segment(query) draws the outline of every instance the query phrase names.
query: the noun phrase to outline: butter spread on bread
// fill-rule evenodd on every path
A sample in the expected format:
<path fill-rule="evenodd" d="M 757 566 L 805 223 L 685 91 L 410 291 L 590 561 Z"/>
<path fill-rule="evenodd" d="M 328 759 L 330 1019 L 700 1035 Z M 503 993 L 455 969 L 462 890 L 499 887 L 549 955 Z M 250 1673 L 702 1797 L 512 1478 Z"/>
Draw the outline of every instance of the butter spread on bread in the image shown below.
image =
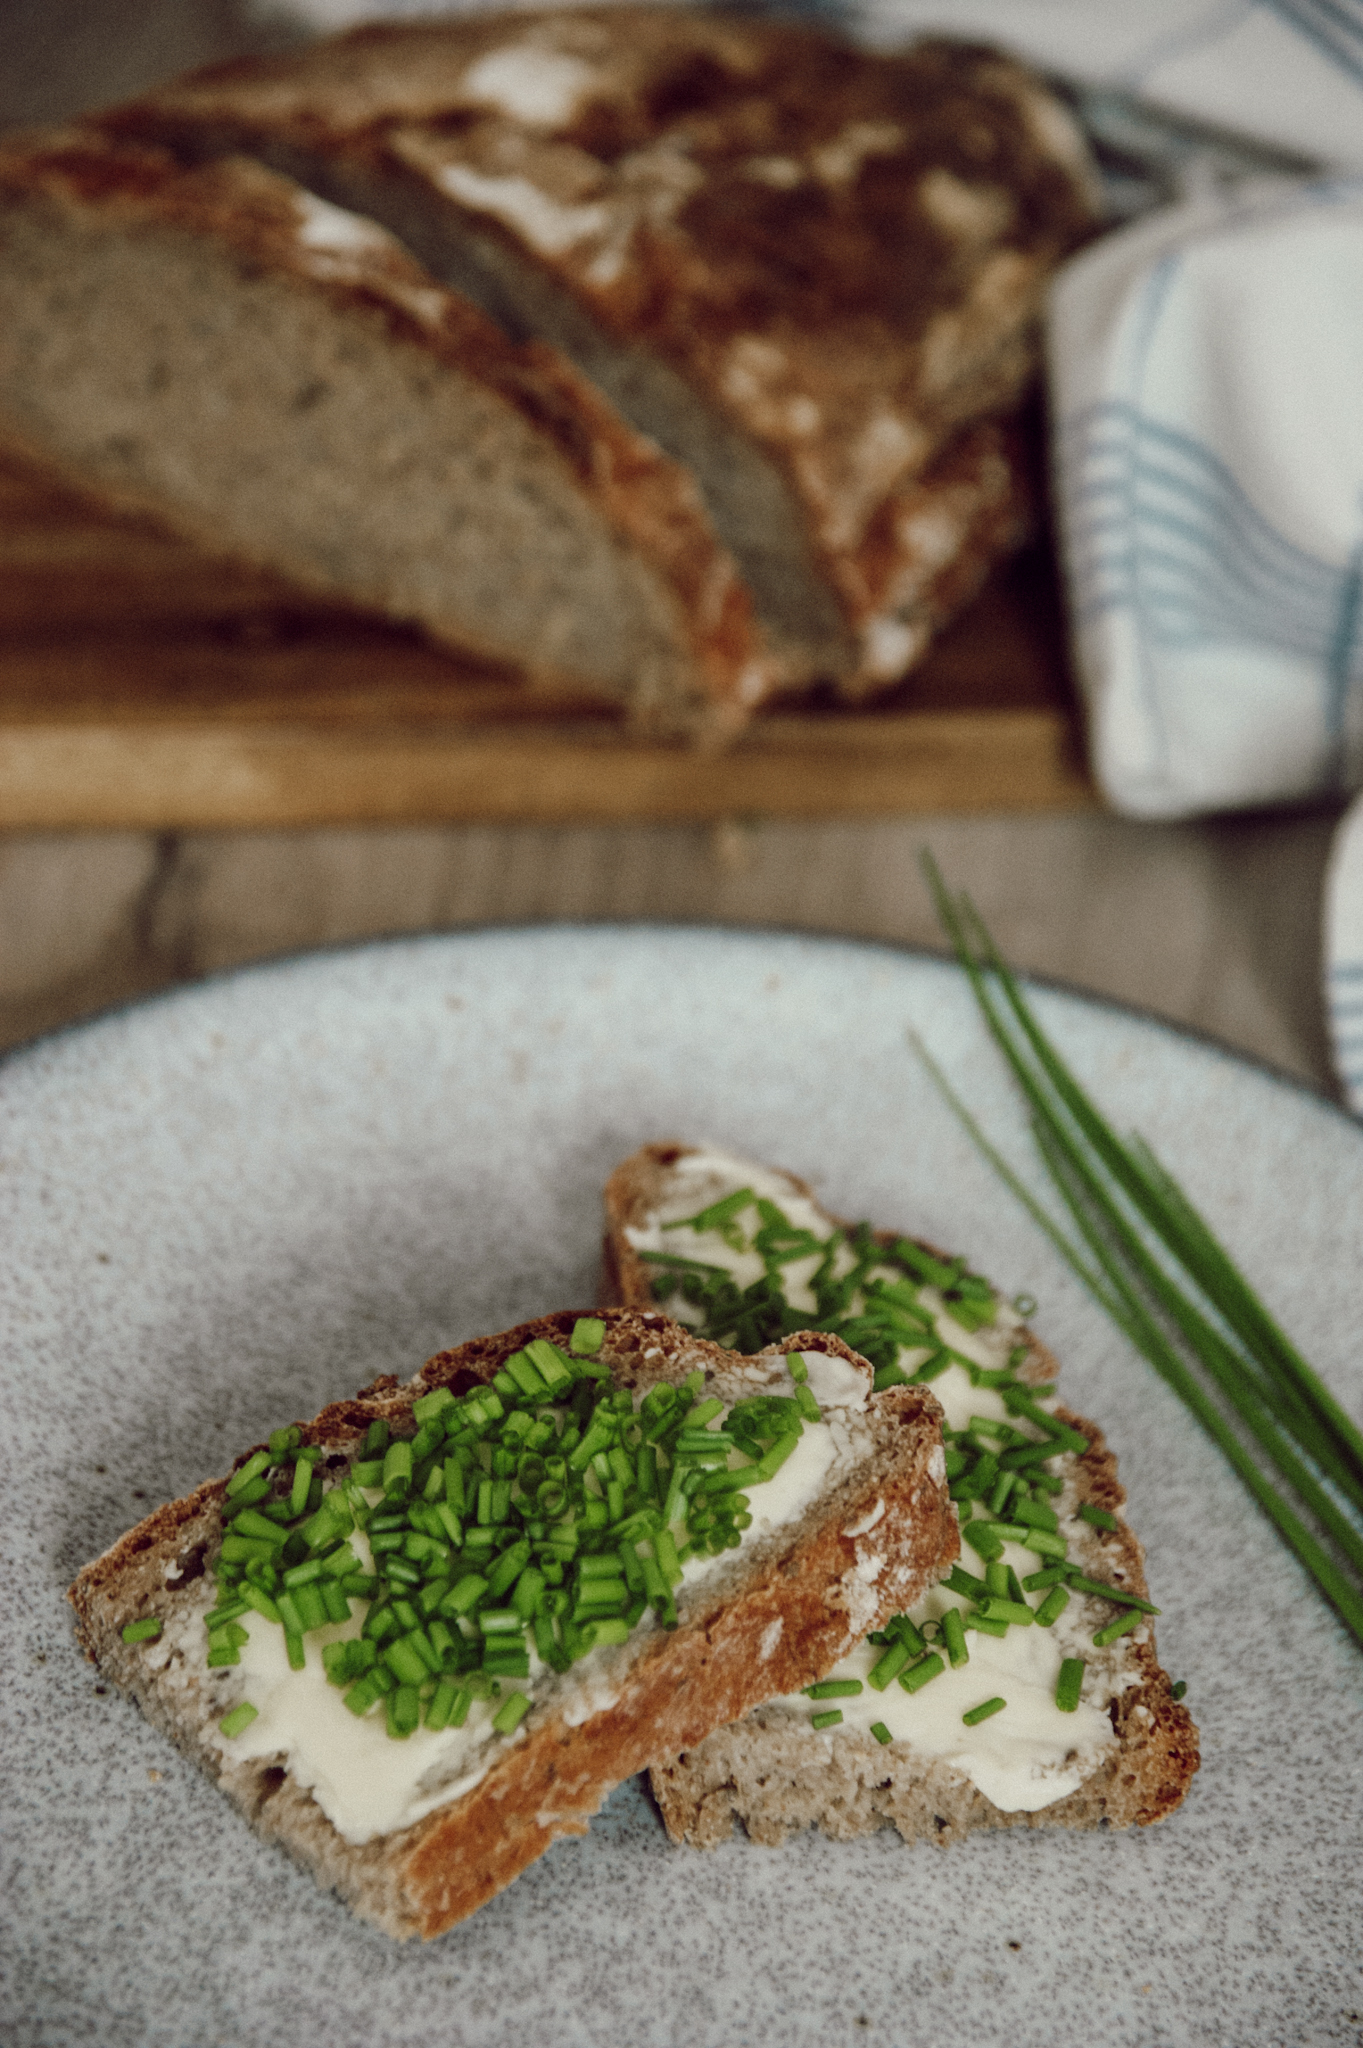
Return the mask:
<path fill-rule="evenodd" d="M 723 1837 L 735 1815 L 762 1841 L 814 1820 L 839 1835 L 891 1821 L 906 1835 L 945 1840 L 967 1827 L 1047 1815 L 1069 1824 L 1155 1820 L 1181 1800 L 1197 1761 L 1196 1732 L 1156 1661 L 1140 1548 L 1123 1516 L 1114 1463 L 1094 1426 L 1056 1407 L 1051 1362 L 1012 1306 L 958 1262 L 884 1233 L 841 1228 L 795 1177 L 713 1150 L 652 1145 L 618 1168 L 606 1190 L 608 1290 L 618 1299 L 659 1298 L 676 1315 L 745 1347 L 796 1319 L 842 1330 L 874 1357 L 880 1387 L 925 1375 L 943 1407 L 948 1460 L 964 1522 L 964 1559 L 910 1610 L 903 1654 L 894 1635 L 847 1653 L 813 1697 L 789 1694 L 653 1774 L 671 1831 L 703 1844 Z M 1009 1446 L 1029 1462 L 1001 1512 L 991 1513 L 966 1468 L 981 1446 Z M 989 1574 L 1010 1575 L 1012 1625 L 990 1626 Z M 1056 1699 L 1066 1661 L 1083 1664 L 1082 1695 L 1074 1705 Z M 814 1765 L 818 1742 L 827 1750 L 828 1776 Z M 1136 1627 L 1114 1634 L 1112 1618 L 1126 1614 Z M 972 1717 L 994 1699 L 1005 1702 L 981 1720 Z M 943 1627 L 952 1613 L 954 1655 Z"/>

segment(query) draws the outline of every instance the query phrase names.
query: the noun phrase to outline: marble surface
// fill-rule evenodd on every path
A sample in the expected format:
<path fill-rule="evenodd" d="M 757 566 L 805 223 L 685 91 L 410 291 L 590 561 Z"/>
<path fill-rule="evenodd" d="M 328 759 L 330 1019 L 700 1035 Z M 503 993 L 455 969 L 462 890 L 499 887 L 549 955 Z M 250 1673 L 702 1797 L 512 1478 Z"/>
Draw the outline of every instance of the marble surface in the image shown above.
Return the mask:
<path fill-rule="evenodd" d="M 232 974 L 49 1039 L 0 1065 L 0 1348 L 11 1597 L 0 1613 L 5 1671 L 6 2042 L 373 2047 L 441 2040 L 494 2048 L 536 2039 L 606 2048 L 881 2042 L 1039 2048 L 1056 2040 L 1170 2044 L 1357 2043 L 1363 2026 L 1363 1663 L 1186 1414 L 1102 1322 L 975 1158 L 911 1062 L 905 1026 L 918 1026 L 989 1124 L 1022 1146 L 1018 1117 L 953 971 L 900 949 L 787 936 L 585 927 L 405 940 Z M 638 1786 L 617 1792 L 585 1841 L 561 1845 L 472 1921 L 424 1949 L 395 1949 L 250 1835 L 223 1799 L 81 1661 L 61 1594 L 75 1569 L 157 1501 L 224 1467 L 238 1444 L 445 1343 L 592 1295 L 602 1176 L 647 1135 L 715 1137 L 811 1176 L 826 1202 L 962 1247 L 1005 1288 L 1033 1292 L 1069 1398 L 1109 1430 L 1147 1547 L 1164 1663 L 1188 1681 L 1204 1762 L 1184 1809 L 1160 1827 L 1124 1835 L 1005 1832 L 942 1854 L 885 1835 L 841 1845 L 810 1835 L 775 1853 L 737 1841 L 707 1857 L 672 1849 Z M 1058 993 L 1041 1013 L 1108 1109 L 1151 1136 L 1334 1388 L 1358 1412 L 1357 1275 L 1363 1268 L 1363 1135 L 1315 1095 L 1148 1020 Z"/>

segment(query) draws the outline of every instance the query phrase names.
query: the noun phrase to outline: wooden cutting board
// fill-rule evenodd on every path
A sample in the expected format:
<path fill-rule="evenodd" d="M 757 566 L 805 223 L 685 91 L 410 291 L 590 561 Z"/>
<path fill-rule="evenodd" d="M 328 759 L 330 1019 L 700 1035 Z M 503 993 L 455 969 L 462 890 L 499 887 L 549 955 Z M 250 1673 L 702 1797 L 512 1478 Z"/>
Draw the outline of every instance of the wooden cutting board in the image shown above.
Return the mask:
<path fill-rule="evenodd" d="M 1040 547 L 1005 567 L 904 686 L 871 709 L 773 707 L 728 751 L 710 754 L 629 737 L 615 713 L 539 692 L 497 670 L 435 651 L 415 635 L 319 604 L 268 577 L 206 555 L 142 522 L 106 517 L 15 463 L 0 458 L 0 825 L 10 829 L 271 827 L 362 822 L 700 820 L 759 815 L 815 818 L 912 812 L 1087 807 L 1097 802 L 1082 763 L 1052 561 Z"/>

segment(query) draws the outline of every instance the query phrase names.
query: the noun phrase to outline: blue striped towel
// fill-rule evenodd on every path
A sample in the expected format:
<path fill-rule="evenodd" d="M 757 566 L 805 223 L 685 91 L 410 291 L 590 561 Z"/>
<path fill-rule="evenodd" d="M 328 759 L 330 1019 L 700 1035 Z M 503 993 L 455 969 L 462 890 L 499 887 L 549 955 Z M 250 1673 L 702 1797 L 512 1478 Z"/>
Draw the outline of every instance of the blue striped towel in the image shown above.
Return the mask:
<path fill-rule="evenodd" d="M 1065 269 L 1053 293 L 1049 341 L 1059 507 L 1079 674 L 1088 701 L 1093 765 L 1111 802 L 1132 814 L 1162 818 L 1345 791 L 1363 783 L 1363 217 L 1363 178 L 1310 183 L 1260 182 L 1232 193 L 1218 187 L 1103 239 Z"/>

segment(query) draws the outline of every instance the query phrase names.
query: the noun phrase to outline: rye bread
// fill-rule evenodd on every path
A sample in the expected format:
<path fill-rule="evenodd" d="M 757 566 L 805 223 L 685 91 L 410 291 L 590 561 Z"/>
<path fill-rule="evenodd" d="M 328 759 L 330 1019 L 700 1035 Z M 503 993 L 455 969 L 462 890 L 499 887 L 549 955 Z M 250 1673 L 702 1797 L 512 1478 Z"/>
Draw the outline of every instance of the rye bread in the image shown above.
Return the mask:
<path fill-rule="evenodd" d="M 791 1831 L 813 1824 L 839 1840 L 889 1825 L 907 1839 L 946 1845 L 978 1827 L 1144 1825 L 1163 1818 L 1182 1802 L 1199 1761 L 1197 1729 L 1158 1661 L 1153 1623 L 1119 1644 L 1122 1682 L 1107 1706 L 1116 1740 L 1102 1763 L 1076 1790 L 1040 1811 L 1002 1811 L 959 1770 L 895 1742 L 886 1747 L 861 1730 L 844 1729 L 831 1736 L 813 1731 L 779 1703 L 769 1703 L 652 1770 L 652 1786 L 672 1839 L 707 1848 L 728 1837 L 737 1818 L 754 1841 L 777 1846 Z M 1148 1599 L 1142 1547 L 1123 1513 L 1126 1497 L 1103 1433 L 1094 1423 L 1059 1405 L 1054 1416 L 1089 1439 L 1084 1454 L 1066 1453 L 1056 1462 L 1066 1488 L 1058 1503 L 1072 1530 L 1071 1553 L 1091 1576 Z M 627 1236 L 676 1192 L 675 1162 L 697 1149 L 676 1144 L 648 1144 L 614 1170 L 605 1190 L 604 1298 L 636 1307 L 653 1300 L 653 1274 Z M 1055 1359 L 1025 1326 L 1008 1335 L 1029 1348 L 1018 1375 L 1038 1388 L 1050 1388 L 1058 1369 Z M 1072 1520 L 1080 1502 L 1108 1511 L 1118 1525 L 1110 1532 Z M 793 1174 L 778 1174 L 791 1193 L 814 1204 L 811 1188 Z M 1112 1609 L 1080 1596 L 1096 1629 Z M 840 1220 L 820 1211 L 831 1230 Z M 897 1233 L 876 1232 L 889 1245 Z"/>
<path fill-rule="evenodd" d="M 148 1718 L 219 1783 L 259 1834 L 280 1844 L 358 1913 L 397 1938 L 437 1935 L 482 1905 L 562 1835 L 582 1834 L 610 1788 L 658 1758 L 690 1747 L 767 1696 L 805 1684 L 827 1669 L 856 1637 L 934 1580 L 957 1550 L 957 1532 L 945 1491 L 937 1404 L 924 1389 L 871 1396 L 861 1427 L 806 1516 L 722 1557 L 704 1577 L 677 1589 L 678 1628 L 640 1626 L 623 1646 L 593 1652 L 595 1709 L 571 1722 L 582 1666 L 537 1688 L 531 1711 L 477 1786 L 398 1833 L 351 1845 L 277 1758 L 231 1763 L 215 1740 L 216 1724 L 242 1693 L 236 1672 L 207 1670 L 195 1621 L 213 1604 L 209 1566 L 221 1541 L 225 1480 L 214 1480 L 152 1514 L 79 1574 L 70 1592 L 80 1642 L 105 1675 L 136 1700 Z M 402 1428 L 417 1397 L 441 1385 L 458 1394 L 491 1379 L 506 1358 L 538 1336 L 566 1346 L 576 1318 L 565 1312 L 436 1354 L 406 1386 L 388 1376 L 301 1426 L 303 1442 L 321 1447 L 333 1472 L 352 1458 L 373 1419 Z M 710 1389 L 731 1400 L 785 1379 L 778 1355 L 748 1361 L 696 1337 L 655 1311 L 612 1310 L 601 1355 L 618 1383 L 637 1390 L 702 1369 Z M 121 1626 L 148 1611 L 163 1616 L 166 1630 L 158 1643 L 124 1644 Z M 834 1338 L 819 1337 L 806 1348 L 833 1351 L 869 1375 L 869 1366 Z M 855 1532 L 877 1500 L 885 1506 L 871 1533 Z"/>
<path fill-rule="evenodd" d="M 419 625 L 434 638 L 515 667 L 535 682 L 623 702 L 645 723 L 690 732 L 731 728 L 768 686 L 749 599 L 686 474 L 627 424 L 573 366 L 544 342 L 512 342 L 464 297 L 435 283 L 393 238 L 251 160 L 231 158 L 188 169 L 158 149 L 73 128 L 0 142 L 0 438 L 106 504 L 150 513 L 205 547 L 280 571 L 297 584 Z"/>
<path fill-rule="evenodd" d="M 829 682 L 853 697 L 896 681 L 1027 524 L 1024 474 L 996 418 L 1016 405 L 1037 369 L 1037 316 L 1053 268 L 1095 226 L 1095 186 L 1083 140 L 1067 112 L 1036 75 L 995 51 L 937 42 L 897 55 L 870 54 L 819 28 L 686 7 L 610 6 L 371 26 L 283 54 L 212 66 L 101 117 L 108 132 L 165 142 L 189 160 L 247 150 L 330 200 L 381 220 L 439 277 L 472 296 L 511 334 L 542 336 L 572 358 L 629 420 L 695 475 L 717 532 L 751 589 L 782 688 Z"/>

